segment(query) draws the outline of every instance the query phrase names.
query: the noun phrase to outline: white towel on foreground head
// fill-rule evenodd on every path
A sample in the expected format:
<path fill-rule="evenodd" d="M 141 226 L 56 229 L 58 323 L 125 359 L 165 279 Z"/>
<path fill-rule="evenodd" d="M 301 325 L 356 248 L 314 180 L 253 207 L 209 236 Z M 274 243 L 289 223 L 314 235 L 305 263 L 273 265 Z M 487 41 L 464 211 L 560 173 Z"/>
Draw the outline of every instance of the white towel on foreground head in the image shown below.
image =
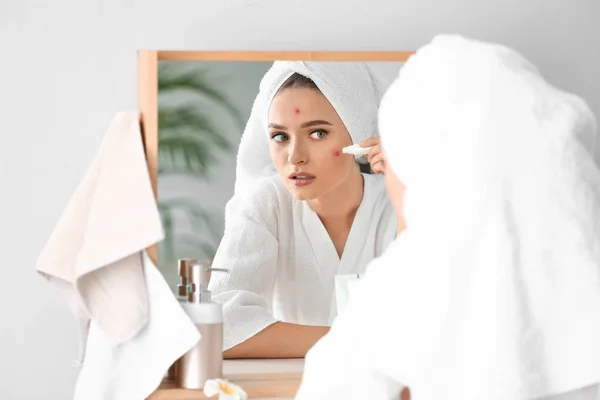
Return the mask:
<path fill-rule="evenodd" d="M 377 125 L 377 112 L 380 100 L 386 87 L 384 81 L 373 73 L 366 63 L 358 62 L 276 61 L 261 80 L 258 93 L 253 104 L 252 111 L 242 136 L 237 157 L 235 194 L 252 186 L 259 179 L 266 176 L 276 175 L 276 171 L 269 154 L 267 122 L 268 113 L 272 99 L 285 80 L 296 72 L 313 80 L 334 108 L 347 128 L 354 143 L 359 143 L 370 136 L 378 136 Z"/>
<path fill-rule="evenodd" d="M 387 392 L 382 382 L 399 382 L 410 386 L 412 400 L 512 400 L 544 398 L 600 383 L 600 173 L 593 155 L 598 145 L 595 119 L 583 99 L 557 89 L 544 80 L 533 65 L 510 48 L 443 34 L 421 49 L 407 62 L 381 102 L 379 126 L 389 165 L 406 186 L 404 212 L 407 228 L 379 259 L 374 261 L 329 334 L 309 352 L 299 399 L 336 398 L 346 387 L 361 386 L 360 375 L 377 389 L 371 399 L 393 398 L 397 385 Z M 595 398 L 597 386 L 585 398 Z"/>

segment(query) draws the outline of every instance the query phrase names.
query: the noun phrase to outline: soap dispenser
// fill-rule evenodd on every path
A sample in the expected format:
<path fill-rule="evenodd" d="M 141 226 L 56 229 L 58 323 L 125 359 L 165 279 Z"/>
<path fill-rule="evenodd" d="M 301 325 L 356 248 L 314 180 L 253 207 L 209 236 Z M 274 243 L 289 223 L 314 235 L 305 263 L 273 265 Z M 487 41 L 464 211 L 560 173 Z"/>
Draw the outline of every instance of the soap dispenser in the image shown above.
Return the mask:
<path fill-rule="evenodd" d="M 180 303 L 201 334 L 201 338 L 198 343 L 180 358 L 178 362 L 176 379 L 179 386 L 188 389 L 202 389 L 207 379 L 222 379 L 223 349 L 223 318 L 222 305 L 212 301 L 208 286 L 212 272 L 217 271 L 228 272 L 224 269 L 211 268 L 209 264 L 200 262 L 194 262 L 190 265 L 188 302 Z"/>
<path fill-rule="evenodd" d="M 188 293 L 190 285 L 189 280 L 190 282 L 189 276 L 190 278 L 191 265 L 197 262 L 197 260 L 192 258 L 180 258 L 177 262 L 179 283 L 178 281 L 176 296 L 181 305 L 188 302 Z M 177 370 L 179 362 L 177 361 L 172 364 L 168 370 L 167 375 L 168 379 L 176 380 L 177 374 Z"/>

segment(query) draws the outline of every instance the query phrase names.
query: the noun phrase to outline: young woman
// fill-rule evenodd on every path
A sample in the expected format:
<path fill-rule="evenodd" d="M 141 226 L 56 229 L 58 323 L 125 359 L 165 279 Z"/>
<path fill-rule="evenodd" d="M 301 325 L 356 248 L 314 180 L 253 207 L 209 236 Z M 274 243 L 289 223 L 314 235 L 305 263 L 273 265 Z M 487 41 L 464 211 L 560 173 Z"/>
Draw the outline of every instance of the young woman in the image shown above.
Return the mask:
<path fill-rule="evenodd" d="M 362 174 L 354 157 L 341 152 L 343 147 L 356 143 L 373 146 L 368 156 L 374 171 L 383 172 L 377 135 L 377 110 L 382 91 L 381 85 L 364 63 L 328 63 L 276 62 L 264 77 L 239 149 L 235 195 L 227 206 L 224 236 L 213 261 L 214 267 L 230 269 L 229 274 L 213 274 L 210 286 L 215 301 L 223 303 L 225 358 L 252 358 L 303 357 L 308 349 L 327 332 L 335 314 L 334 275 L 363 273 L 369 261 L 381 254 L 396 234 L 396 217 L 386 193 L 382 174 Z"/>
<path fill-rule="evenodd" d="M 596 123 L 590 109 L 581 98 L 562 91 L 546 82 L 531 63 L 509 48 L 445 34 L 423 48 L 405 64 L 382 100 L 379 117 L 382 143 L 389 166 L 384 177 L 397 213 L 406 219 L 406 228 L 381 256 L 373 262 L 329 333 L 307 353 L 303 381 L 296 400 L 366 398 L 375 400 L 406 399 L 405 384 L 414 400 L 526 400 L 598 400 L 600 376 L 600 179 Z"/>

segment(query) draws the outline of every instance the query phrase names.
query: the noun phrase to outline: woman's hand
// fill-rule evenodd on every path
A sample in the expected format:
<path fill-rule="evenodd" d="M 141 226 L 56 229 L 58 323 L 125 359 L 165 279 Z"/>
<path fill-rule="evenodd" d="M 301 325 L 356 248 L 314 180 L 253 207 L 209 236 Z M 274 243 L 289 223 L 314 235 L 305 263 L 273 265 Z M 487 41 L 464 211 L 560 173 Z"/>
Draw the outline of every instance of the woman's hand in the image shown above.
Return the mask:
<path fill-rule="evenodd" d="M 371 166 L 371 169 L 377 174 L 384 174 L 385 170 L 385 163 L 384 154 L 381 147 L 379 137 L 370 137 L 361 142 L 360 145 L 362 147 L 372 147 L 368 154 L 366 156 Z"/>
<path fill-rule="evenodd" d="M 245 341 L 225 351 L 223 356 L 227 359 L 234 358 L 244 359 L 263 358 L 269 359 L 282 358 L 304 358 L 309 349 L 313 347 L 322 337 L 328 333 L 330 328 L 327 326 L 308 326 L 281 322 L 277 322 L 270 325 Z"/>

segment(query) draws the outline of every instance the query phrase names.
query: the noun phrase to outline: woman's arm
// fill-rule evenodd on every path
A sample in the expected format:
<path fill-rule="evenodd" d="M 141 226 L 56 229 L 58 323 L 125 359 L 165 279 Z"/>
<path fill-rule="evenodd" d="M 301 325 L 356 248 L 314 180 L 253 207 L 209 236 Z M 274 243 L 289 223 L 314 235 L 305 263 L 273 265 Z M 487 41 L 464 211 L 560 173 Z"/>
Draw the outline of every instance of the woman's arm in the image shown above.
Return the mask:
<path fill-rule="evenodd" d="M 309 326 L 280 322 L 276 322 L 245 341 L 224 352 L 224 358 L 303 358 L 311 347 L 323 336 L 329 331 L 329 327 L 323 326 Z"/>
<path fill-rule="evenodd" d="M 230 269 L 228 274 L 213 274 L 209 287 L 212 292 L 214 301 L 223 304 L 224 330 L 224 358 L 288 358 L 303 357 L 309 349 L 328 331 L 328 327 L 307 326 L 280 322 L 273 315 L 273 293 L 278 268 L 280 232 L 278 230 L 278 211 L 279 207 L 277 193 L 272 183 L 263 180 L 244 198 L 236 199 L 227 205 L 225 233 L 213 262 L 214 267 Z"/>

